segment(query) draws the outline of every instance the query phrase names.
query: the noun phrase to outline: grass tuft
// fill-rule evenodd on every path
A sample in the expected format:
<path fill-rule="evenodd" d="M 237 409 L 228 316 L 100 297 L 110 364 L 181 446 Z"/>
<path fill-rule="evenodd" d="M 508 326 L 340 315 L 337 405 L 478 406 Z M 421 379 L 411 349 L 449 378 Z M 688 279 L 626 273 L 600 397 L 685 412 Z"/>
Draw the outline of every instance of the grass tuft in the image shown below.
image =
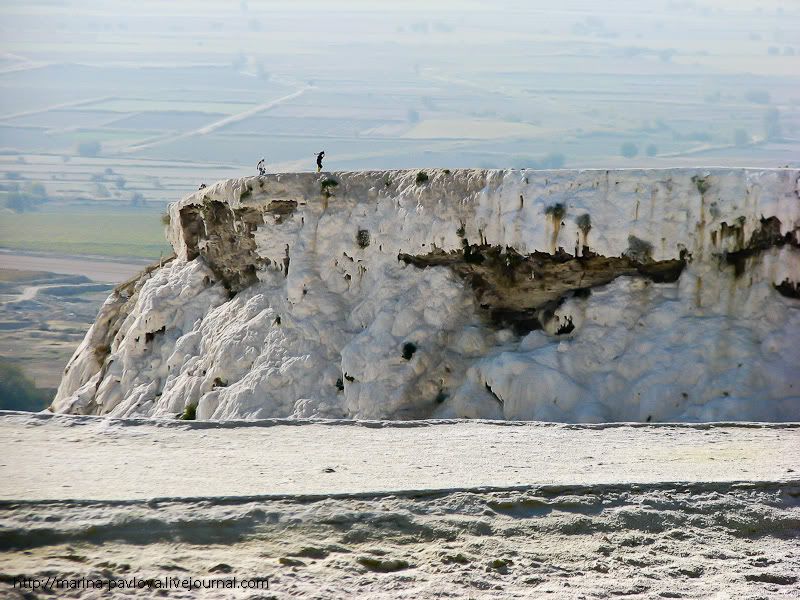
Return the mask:
<path fill-rule="evenodd" d="M 196 420 L 196 405 L 191 404 L 186 406 L 183 412 L 180 417 L 180 420 L 191 421 Z"/>
<path fill-rule="evenodd" d="M 321 195 L 328 199 L 333 196 L 332 190 L 339 186 L 339 182 L 332 178 L 328 177 L 320 182 L 320 191 Z"/>

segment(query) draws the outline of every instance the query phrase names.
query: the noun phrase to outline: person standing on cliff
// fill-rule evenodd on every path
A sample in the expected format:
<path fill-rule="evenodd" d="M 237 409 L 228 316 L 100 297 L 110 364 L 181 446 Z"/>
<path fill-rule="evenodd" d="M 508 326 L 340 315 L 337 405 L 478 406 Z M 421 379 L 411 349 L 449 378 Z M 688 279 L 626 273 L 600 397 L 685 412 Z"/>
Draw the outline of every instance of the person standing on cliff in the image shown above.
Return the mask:
<path fill-rule="evenodd" d="M 259 175 L 260 176 L 262 176 L 266 174 L 266 167 L 265 158 L 261 157 L 263 158 L 258 162 L 257 167 Z"/>
<path fill-rule="evenodd" d="M 318 173 L 322 171 L 322 162 L 324 158 L 326 152 L 322 151 L 316 155 L 317 173 Z"/>

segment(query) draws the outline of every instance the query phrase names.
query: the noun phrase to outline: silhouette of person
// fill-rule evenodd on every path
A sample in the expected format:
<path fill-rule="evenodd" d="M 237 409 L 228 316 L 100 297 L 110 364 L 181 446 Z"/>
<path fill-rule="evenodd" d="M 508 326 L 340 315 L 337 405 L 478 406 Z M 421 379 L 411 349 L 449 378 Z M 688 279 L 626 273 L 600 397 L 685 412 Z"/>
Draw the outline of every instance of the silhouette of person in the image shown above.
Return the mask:
<path fill-rule="evenodd" d="M 321 172 L 322 168 L 323 167 L 322 162 L 325 156 L 325 153 L 326 152 L 322 151 L 316 155 L 317 173 Z"/>
<path fill-rule="evenodd" d="M 259 175 L 262 176 L 266 174 L 265 162 L 265 158 L 261 157 L 263 158 L 258 162 L 257 167 Z"/>

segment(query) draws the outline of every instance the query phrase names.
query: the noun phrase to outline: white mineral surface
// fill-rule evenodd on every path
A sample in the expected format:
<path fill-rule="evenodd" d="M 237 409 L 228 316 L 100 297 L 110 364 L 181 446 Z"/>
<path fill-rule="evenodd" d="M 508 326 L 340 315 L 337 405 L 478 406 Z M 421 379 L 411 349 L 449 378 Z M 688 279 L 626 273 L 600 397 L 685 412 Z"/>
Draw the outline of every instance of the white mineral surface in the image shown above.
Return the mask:
<path fill-rule="evenodd" d="M 565 425 L 477 422 L 352 423 L 291 420 L 213 423 L 0 413 L 0 596 L 14 598 L 52 597 L 48 594 L 25 595 L 12 587 L 13 576 L 78 578 L 189 577 L 196 579 L 270 576 L 270 590 L 225 592 L 231 598 L 608 598 L 622 595 L 639 598 L 794 598 L 800 594 L 800 479 L 800 428 L 797 424 Z M 159 590 L 81 591 L 60 591 L 57 597 L 164 597 Z M 169 591 L 168 598 L 220 598 L 219 590 Z"/>
<path fill-rule="evenodd" d="M 14 576 L 79 578 L 270 577 L 270 589 L 226 591 L 231 598 L 648 598 L 800 598 L 800 425 L 800 266 L 800 171 L 788 169 L 685 169 L 606 171 L 427 171 L 285 174 L 220 182 L 171 205 L 168 232 L 176 256 L 116 288 L 70 362 L 49 414 L 0 413 L 0 595 L 19 598 L 50 597 L 13 587 Z M 59 590 L 58 597 L 219 598 L 219 590 Z"/>
<path fill-rule="evenodd" d="M 293 417 L 384 419 L 471 418 L 582 422 L 792 421 L 800 419 L 800 300 L 796 297 L 800 278 L 800 171 L 789 169 L 680 169 L 603 171 L 427 171 L 428 181 L 419 181 L 418 171 L 285 174 L 220 182 L 172 204 L 168 234 L 178 258 L 114 293 L 70 362 L 51 410 L 62 413 L 173 417 L 189 409 L 200 419 L 224 420 Z M 647 267 L 677 264 L 676 278 L 647 275 Z M 482 268 L 469 261 L 465 246 L 479 252 Z"/>

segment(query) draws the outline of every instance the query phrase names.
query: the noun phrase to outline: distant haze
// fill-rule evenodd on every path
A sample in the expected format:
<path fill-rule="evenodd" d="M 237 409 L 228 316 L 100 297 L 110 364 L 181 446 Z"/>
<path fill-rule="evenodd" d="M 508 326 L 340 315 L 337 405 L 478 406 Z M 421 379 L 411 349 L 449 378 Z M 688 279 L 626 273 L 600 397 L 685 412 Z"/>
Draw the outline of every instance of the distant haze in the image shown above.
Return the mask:
<path fill-rule="evenodd" d="M 173 161 L 248 168 L 265 154 L 272 168 L 291 170 L 313 168 L 311 154 L 325 147 L 331 169 L 431 166 L 667 166 L 691 164 L 779 164 L 797 157 L 800 122 L 800 5 L 794 2 L 699 0 L 617 0 L 600 4 L 590 0 L 477 2 L 369 1 L 228 2 L 216 1 L 67 1 L 13 1 L 2 4 L 0 147 L 23 152 Z M 97 152 L 80 144 L 87 141 L 101 144 Z"/>

